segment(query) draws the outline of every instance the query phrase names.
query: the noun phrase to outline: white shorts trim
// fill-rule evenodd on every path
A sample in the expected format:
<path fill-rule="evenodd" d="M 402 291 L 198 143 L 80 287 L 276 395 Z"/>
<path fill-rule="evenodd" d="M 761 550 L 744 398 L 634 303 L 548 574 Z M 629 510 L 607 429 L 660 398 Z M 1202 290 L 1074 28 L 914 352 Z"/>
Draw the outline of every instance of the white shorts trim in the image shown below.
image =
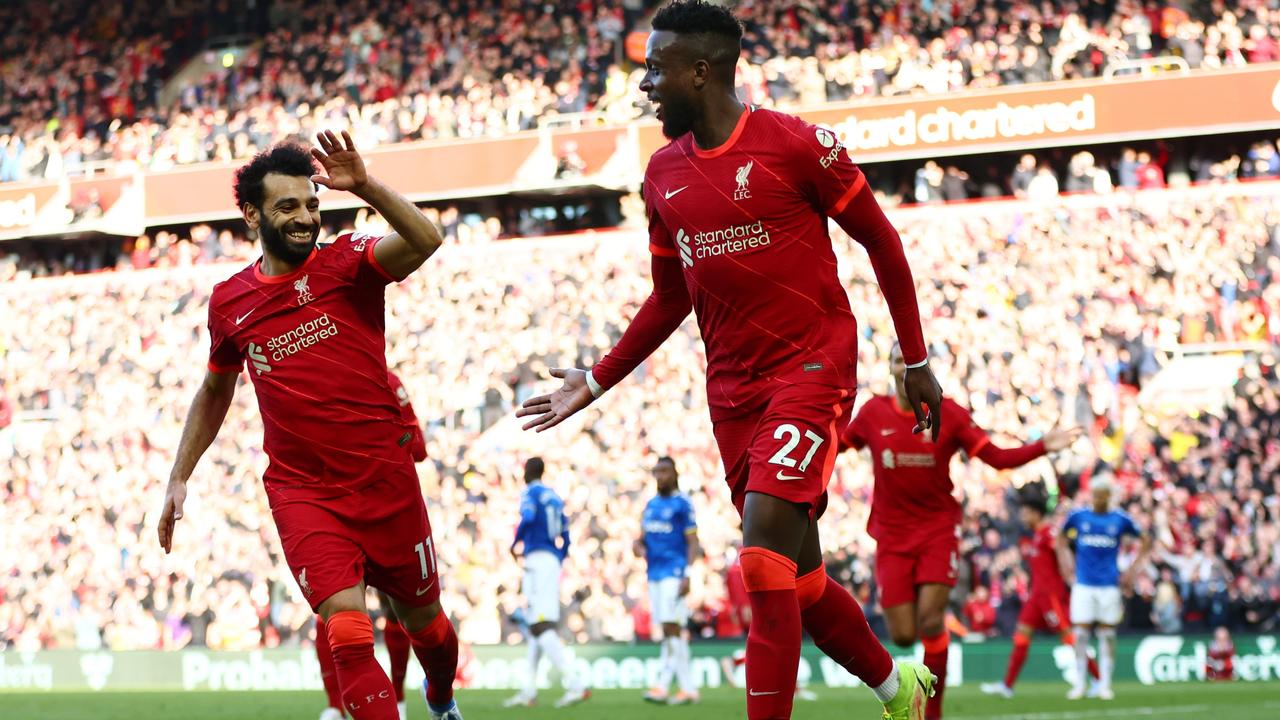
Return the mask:
<path fill-rule="evenodd" d="M 680 595 L 681 578 L 670 577 L 657 580 L 649 580 L 649 597 L 652 622 L 656 625 L 675 623 L 682 626 L 686 624 L 689 616 L 688 606 L 685 598 Z"/>
<path fill-rule="evenodd" d="M 1077 625 L 1086 625 L 1099 624 L 1115 626 L 1120 624 L 1123 619 L 1124 607 L 1120 588 L 1116 586 L 1105 587 L 1089 586 L 1076 584 L 1071 591 L 1070 607 L 1071 623 Z"/>
<path fill-rule="evenodd" d="M 560 618 L 560 586 L 561 564 L 559 559 L 555 554 L 548 551 L 536 551 L 526 555 L 524 559 L 524 573 L 522 585 L 522 592 L 528 607 L 528 623 L 533 624 L 545 622 L 558 622 Z"/>

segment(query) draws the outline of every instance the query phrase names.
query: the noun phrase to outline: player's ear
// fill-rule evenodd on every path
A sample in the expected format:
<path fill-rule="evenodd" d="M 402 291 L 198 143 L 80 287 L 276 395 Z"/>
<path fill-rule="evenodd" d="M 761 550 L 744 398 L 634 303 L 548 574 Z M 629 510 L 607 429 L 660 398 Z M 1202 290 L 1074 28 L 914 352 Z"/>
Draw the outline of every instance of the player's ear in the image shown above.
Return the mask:
<path fill-rule="evenodd" d="M 694 61 L 692 65 L 692 82 L 694 89 L 700 90 L 706 85 L 709 80 L 711 71 L 711 67 L 708 61 L 700 59 Z"/>
<path fill-rule="evenodd" d="M 243 216 L 247 226 L 251 229 L 257 231 L 261 220 L 261 214 L 259 208 L 252 203 L 246 202 L 241 207 Z"/>

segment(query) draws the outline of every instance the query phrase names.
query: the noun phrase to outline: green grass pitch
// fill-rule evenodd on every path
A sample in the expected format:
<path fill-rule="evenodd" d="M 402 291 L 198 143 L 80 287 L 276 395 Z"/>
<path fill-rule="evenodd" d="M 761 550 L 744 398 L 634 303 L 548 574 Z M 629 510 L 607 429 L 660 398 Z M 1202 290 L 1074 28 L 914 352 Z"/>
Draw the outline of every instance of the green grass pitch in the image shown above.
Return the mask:
<path fill-rule="evenodd" d="M 1109 702 L 1094 700 L 1066 701 L 1064 684 L 1024 684 L 1013 700 L 986 697 L 973 686 L 951 689 L 947 696 L 947 720 L 1100 720 L 1130 718 L 1171 718 L 1175 720 L 1274 720 L 1280 717 L 1280 683 L 1234 683 L 1222 685 L 1183 684 L 1146 687 L 1135 684 L 1117 686 L 1116 699 Z M 316 720 L 323 700 L 319 692 L 174 692 L 34 693 L 0 692 L 0 716 L 8 720 L 243 720 L 262 718 L 277 720 Z M 507 693 L 494 691 L 460 691 L 459 703 L 467 720 L 516 720 L 544 718 L 560 720 L 645 720 L 660 719 L 737 720 L 746 716 L 741 691 L 723 688 L 705 690 L 700 706 L 667 708 L 642 703 L 639 692 L 618 690 L 598 691 L 589 702 L 565 711 L 550 707 L 559 692 L 543 690 L 538 708 L 509 710 L 500 707 Z M 880 709 L 865 689 L 819 689 L 817 702 L 796 702 L 794 720 L 843 719 L 879 720 Z M 410 719 L 425 720 L 426 710 L 418 698 L 410 698 Z"/>

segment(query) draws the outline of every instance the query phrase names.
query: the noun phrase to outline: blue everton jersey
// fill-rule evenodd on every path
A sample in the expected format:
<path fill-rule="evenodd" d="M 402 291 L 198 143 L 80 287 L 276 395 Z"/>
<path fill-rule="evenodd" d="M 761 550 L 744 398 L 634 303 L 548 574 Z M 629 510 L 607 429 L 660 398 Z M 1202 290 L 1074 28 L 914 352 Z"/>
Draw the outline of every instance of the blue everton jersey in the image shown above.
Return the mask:
<path fill-rule="evenodd" d="M 523 541 L 525 555 L 537 551 L 549 551 L 554 553 L 562 560 L 566 557 L 569 544 L 569 536 L 563 502 L 552 489 L 539 482 L 529 484 L 522 495 L 520 510 L 521 517 L 513 544 Z"/>
<path fill-rule="evenodd" d="M 1076 552 L 1076 582 L 1081 585 L 1097 587 L 1112 587 L 1119 584 L 1118 556 L 1123 536 L 1139 537 L 1141 533 L 1134 521 L 1125 512 L 1114 510 L 1100 515 L 1091 509 L 1080 509 L 1071 513 L 1063 528 L 1066 537 L 1072 542 Z"/>
<path fill-rule="evenodd" d="M 688 532 L 696 528 L 692 504 L 684 494 L 674 493 L 669 496 L 656 495 L 646 506 L 643 515 L 643 537 L 650 580 L 659 580 L 672 577 L 683 578 L 687 569 L 688 547 Z"/>

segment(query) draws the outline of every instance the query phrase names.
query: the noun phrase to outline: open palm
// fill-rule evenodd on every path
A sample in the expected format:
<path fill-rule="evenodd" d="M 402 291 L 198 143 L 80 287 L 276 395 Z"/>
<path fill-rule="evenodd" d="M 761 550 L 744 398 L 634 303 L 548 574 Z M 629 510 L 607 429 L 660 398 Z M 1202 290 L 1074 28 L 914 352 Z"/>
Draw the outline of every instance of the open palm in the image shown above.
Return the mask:
<path fill-rule="evenodd" d="M 523 425 L 524 430 L 535 429 L 538 433 L 553 427 L 588 405 L 595 399 L 586 381 L 586 371 L 579 369 L 564 369 L 556 368 L 550 370 L 550 376 L 564 380 L 562 386 L 551 393 L 528 399 L 516 413 L 517 417 L 534 417 Z"/>
<path fill-rule="evenodd" d="M 342 131 L 341 140 L 331 131 L 325 131 L 316 136 L 320 147 L 311 149 L 311 153 L 323 167 L 327 175 L 318 174 L 311 177 L 312 181 L 327 188 L 344 191 L 353 191 L 362 186 L 368 181 L 368 176 L 362 157 L 355 148 L 354 143 L 347 131 Z"/>

